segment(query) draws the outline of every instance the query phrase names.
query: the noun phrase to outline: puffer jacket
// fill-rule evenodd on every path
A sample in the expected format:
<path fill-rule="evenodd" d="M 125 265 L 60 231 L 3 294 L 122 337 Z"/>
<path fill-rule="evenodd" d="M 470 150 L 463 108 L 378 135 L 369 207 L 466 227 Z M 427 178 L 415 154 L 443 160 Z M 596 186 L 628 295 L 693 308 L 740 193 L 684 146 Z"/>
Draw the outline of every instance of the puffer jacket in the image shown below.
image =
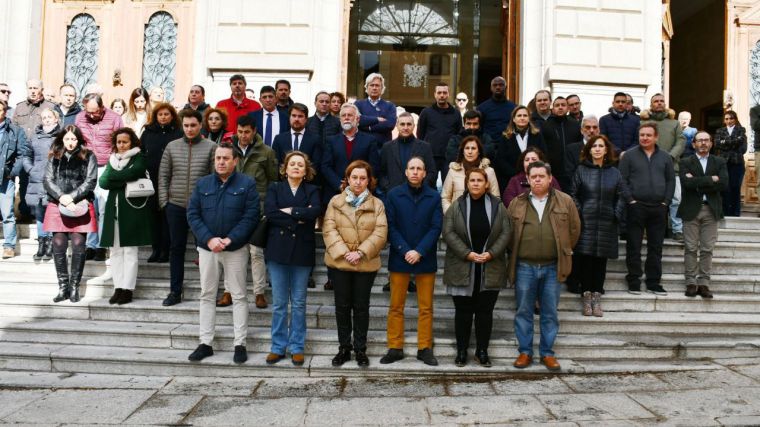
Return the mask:
<path fill-rule="evenodd" d="M 722 127 L 717 130 L 714 139 L 714 154 L 725 159 L 728 165 L 744 165 L 744 154 L 747 150 L 747 139 L 746 128 L 737 124 L 730 135 L 726 127 Z"/>
<path fill-rule="evenodd" d="M 469 217 L 467 198 L 470 196 L 466 195 L 456 199 L 449 210 L 445 215 L 442 235 L 447 245 L 445 260 L 443 280 L 444 285 L 456 287 L 466 287 L 470 286 L 473 262 L 466 260 L 467 255 L 473 251 L 467 218 Z M 492 254 L 492 260 L 485 264 L 482 276 L 482 288 L 489 289 L 499 289 L 507 286 L 507 251 L 511 235 L 511 226 L 507 211 L 499 197 L 483 196 L 489 197 L 491 210 L 489 217 L 491 222 L 490 233 L 486 242 L 486 251 Z"/>
<path fill-rule="evenodd" d="M 58 202 L 61 196 L 70 195 L 75 203 L 85 199 L 91 202 L 94 198 L 94 191 L 97 179 L 97 158 L 92 152 L 87 152 L 85 159 L 81 159 L 78 154 L 81 149 L 77 147 L 69 156 L 65 153 L 58 159 L 51 157 L 46 166 L 44 181 L 44 186 L 50 201 Z"/>
<path fill-rule="evenodd" d="M 48 201 L 48 197 L 43 184 L 50 148 L 57 134 L 61 130 L 57 124 L 54 129 L 49 132 L 45 132 L 41 125 L 38 126 L 30 144 L 28 155 L 23 158 L 23 167 L 29 176 L 29 180 L 25 200 L 28 206 L 37 206 L 39 202 L 45 207 Z"/>
<path fill-rule="evenodd" d="M 574 248 L 575 252 L 590 256 L 613 259 L 618 258 L 618 229 L 623 220 L 626 204 L 630 199 L 627 188 L 618 169 L 608 164 L 599 167 L 586 160 L 578 166 L 571 184 L 570 194 L 578 210 L 581 220 L 581 232 L 578 242 Z"/>
<path fill-rule="evenodd" d="M 347 202 L 345 192 L 333 197 L 328 205 L 322 228 L 324 241 L 326 249 L 324 257 L 325 264 L 329 267 L 344 271 L 365 272 L 371 272 L 378 271 L 381 266 L 380 252 L 386 244 L 388 231 L 387 220 L 383 203 L 371 194 L 355 209 Z M 345 260 L 344 255 L 349 252 L 357 250 L 361 251 L 365 255 L 357 265 L 352 265 Z"/>
<path fill-rule="evenodd" d="M 444 182 L 441 195 L 443 212 L 445 214 L 449 208 L 465 191 L 465 179 L 466 175 L 464 167 L 461 163 L 453 162 L 449 164 L 449 171 Z M 499 197 L 499 186 L 495 172 L 490 166 L 490 160 L 486 158 L 482 158 L 479 168 L 485 170 L 487 175 L 489 187 L 489 193 L 495 197 Z"/>
<path fill-rule="evenodd" d="M 160 208 L 164 208 L 168 202 L 185 209 L 197 181 L 202 177 L 211 174 L 214 170 L 214 155 L 217 145 L 206 139 L 199 137 L 191 142 L 184 137 L 169 143 L 164 152 L 159 170 L 158 201 Z"/>
<path fill-rule="evenodd" d="M 599 119 L 599 127 L 600 133 L 606 136 L 616 148 L 617 153 L 625 151 L 638 144 L 638 128 L 640 124 L 640 118 L 634 114 L 625 113 L 619 118 L 612 109 L 610 113 L 603 116 Z"/>

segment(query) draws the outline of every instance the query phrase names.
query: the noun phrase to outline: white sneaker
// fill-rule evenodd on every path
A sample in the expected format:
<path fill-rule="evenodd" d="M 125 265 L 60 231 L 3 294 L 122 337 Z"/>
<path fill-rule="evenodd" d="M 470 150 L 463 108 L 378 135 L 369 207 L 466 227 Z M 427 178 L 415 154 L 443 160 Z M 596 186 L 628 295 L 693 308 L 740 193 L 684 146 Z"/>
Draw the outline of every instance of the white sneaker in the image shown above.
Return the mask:
<path fill-rule="evenodd" d="M 112 283 L 112 279 L 113 277 L 112 272 L 110 266 L 108 266 L 105 272 L 100 276 L 90 279 L 85 283 L 95 285 L 100 285 L 110 283 Z"/>

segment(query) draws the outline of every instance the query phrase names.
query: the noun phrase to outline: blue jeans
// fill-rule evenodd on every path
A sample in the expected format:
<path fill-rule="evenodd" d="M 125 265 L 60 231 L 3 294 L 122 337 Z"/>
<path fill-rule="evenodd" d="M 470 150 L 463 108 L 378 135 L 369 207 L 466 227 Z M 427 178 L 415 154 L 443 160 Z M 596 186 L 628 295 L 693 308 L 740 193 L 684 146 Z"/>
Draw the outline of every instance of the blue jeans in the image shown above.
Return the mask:
<path fill-rule="evenodd" d="M 680 180 L 678 175 L 676 172 L 675 181 L 675 191 L 669 209 L 672 233 L 683 233 L 683 222 L 681 218 L 677 214 L 678 209 L 680 205 L 681 199 L 681 189 Z"/>
<path fill-rule="evenodd" d="M 308 279 L 312 267 L 282 264 L 272 261 L 267 261 L 267 265 L 272 287 L 273 306 L 272 313 L 272 328 L 271 333 L 272 339 L 271 352 L 282 356 L 287 350 L 292 354 L 303 353 L 306 333 L 306 324 L 305 309 Z M 290 304 L 290 322 L 288 322 L 288 304 Z"/>
<path fill-rule="evenodd" d="M 98 233 L 88 233 L 86 247 L 92 249 L 96 249 L 100 247 L 99 242 L 103 227 L 103 223 L 108 195 L 108 190 L 103 189 L 97 184 L 93 192 L 95 196 L 93 200 L 95 213 L 96 213 L 96 218 L 98 222 Z M 98 181 L 105 170 L 105 166 L 98 166 Z"/>
<path fill-rule="evenodd" d="M 2 227 L 3 225 L 4 242 L 3 247 L 15 249 L 16 241 L 16 222 L 14 209 L 15 191 L 15 181 L 12 179 L 4 179 L 0 185 L 0 212 L 2 215 L 3 220 Z"/>
<path fill-rule="evenodd" d="M 518 351 L 533 356 L 534 310 L 536 301 L 541 295 L 540 314 L 540 335 L 539 353 L 541 357 L 554 355 L 552 348 L 559 330 L 559 323 L 557 311 L 561 288 L 560 284 L 557 280 L 557 264 L 538 266 L 525 263 L 518 261 L 517 267 L 515 288 L 517 307 L 514 322 L 515 332 L 518 343 Z"/>
<path fill-rule="evenodd" d="M 36 206 L 30 206 L 33 210 L 36 220 L 37 228 L 37 232 L 38 238 L 47 237 L 52 237 L 52 233 L 43 231 L 43 223 L 46 210 L 46 205 L 42 205 L 39 201 Z"/>

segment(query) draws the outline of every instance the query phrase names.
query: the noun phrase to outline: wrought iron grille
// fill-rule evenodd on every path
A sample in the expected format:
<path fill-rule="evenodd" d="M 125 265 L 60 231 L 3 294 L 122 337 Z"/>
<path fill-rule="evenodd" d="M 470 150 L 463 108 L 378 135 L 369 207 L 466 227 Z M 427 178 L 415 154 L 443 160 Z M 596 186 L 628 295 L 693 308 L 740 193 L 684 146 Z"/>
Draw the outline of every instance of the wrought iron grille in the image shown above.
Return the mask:
<path fill-rule="evenodd" d="M 169 13 L 161 11 L 152 15 L 145 28 L 143 54 L 143 73 L 142 86 L 148 90 L 157 85 L 165 90 L 165 100 L 170 103 L 173 99 L 175 84 L 176 51 L 177 45 L 177 26 Z"/>
<path fill-rule="evenodd" d="M 67 30 L 65 71 L 64 76 L 65 81 L 75 87 L 80 99 L 87 84 L 95 82 L 98 63 L 99 43 L 99 29 L 94 18 L 88 14 L 79 14 L 73 18 Z"/>

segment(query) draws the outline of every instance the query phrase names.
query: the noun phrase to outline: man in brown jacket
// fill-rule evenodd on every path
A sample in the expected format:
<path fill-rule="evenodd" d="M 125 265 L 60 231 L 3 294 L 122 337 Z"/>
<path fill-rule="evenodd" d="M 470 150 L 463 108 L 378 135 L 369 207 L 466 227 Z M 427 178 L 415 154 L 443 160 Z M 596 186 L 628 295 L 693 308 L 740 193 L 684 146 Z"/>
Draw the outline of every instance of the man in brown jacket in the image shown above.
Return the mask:
<path fill-rule="evenodd" d="M 509 281 L 515 285 L 517 307 L 514 322 L 519 354 L 513 365 L 518 368 L 526 368 L 532 364 L 534 327 L 533 323 L 534 307 L 539 295 L 541 296 L 540 313 L 540 327 L 541 337 L 539 347 L 541 362 L 550 370 L 561 369 L 552 349 L 559 327 L 557 309 L 561 288 L 560 283 L 566 280 L 572 268 L 572 250 L 579 237 L 581 224 L 575 204 L 569 196 L 551 188 L 551 165 L 540 161 L 528 165 L 528 175 L 531 191 L 515 198 L 507 210 L 513 224 L 509 268 Z"/>

